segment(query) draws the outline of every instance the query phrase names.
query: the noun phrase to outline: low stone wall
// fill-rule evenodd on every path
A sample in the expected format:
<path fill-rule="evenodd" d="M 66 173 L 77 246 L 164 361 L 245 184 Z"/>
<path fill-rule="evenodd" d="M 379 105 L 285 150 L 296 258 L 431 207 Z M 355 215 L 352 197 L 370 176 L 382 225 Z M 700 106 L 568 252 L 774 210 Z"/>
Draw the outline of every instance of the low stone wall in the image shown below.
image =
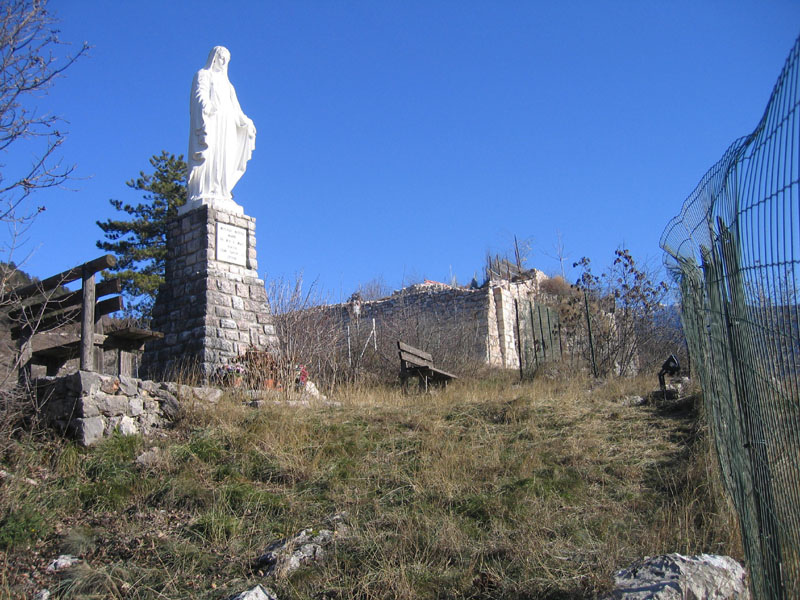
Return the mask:
<path fill-rule="evenodd" d="M 112 376 L 84 371 L 79 371 L 68 376 L 40 378 L 34 382 L 41 415 L 47 423 L 88 446 L 117 431 L 124 435 L 149 434 L 156 429 L 170 426 L 180 412 L 178 397 L 178 386 L 173 383 L 160 383 L 121 376 Z"/>

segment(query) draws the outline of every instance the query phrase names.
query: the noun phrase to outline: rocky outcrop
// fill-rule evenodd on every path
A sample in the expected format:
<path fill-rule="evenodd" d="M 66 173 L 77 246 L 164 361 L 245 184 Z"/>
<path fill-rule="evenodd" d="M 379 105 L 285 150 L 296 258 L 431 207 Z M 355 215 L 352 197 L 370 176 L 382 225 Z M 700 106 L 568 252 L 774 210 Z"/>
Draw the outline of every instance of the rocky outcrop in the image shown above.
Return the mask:
<path fill-rule="evenodd" d="M 615 589 L 605 600 L 750 600 L 746 573 L 743 567 L 730 557 L 724 556 L 703 554 L 695 556 L 685 556 L 675 553 L 645 558 L 618 572 L 615 577 Z"/>

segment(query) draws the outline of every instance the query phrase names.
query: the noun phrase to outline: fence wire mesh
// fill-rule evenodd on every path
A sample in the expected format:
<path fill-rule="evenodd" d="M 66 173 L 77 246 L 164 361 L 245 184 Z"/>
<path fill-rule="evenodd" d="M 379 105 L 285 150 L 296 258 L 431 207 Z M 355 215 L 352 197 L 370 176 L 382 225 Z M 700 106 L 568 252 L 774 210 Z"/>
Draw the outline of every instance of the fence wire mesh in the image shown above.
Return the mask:
<path fill-rule="evenodd" d="M 561 360 L 563 355 L 562 343 L 558 310 L 528 300 L 519 299 L 515 301 L 519 361 L 520 359 L 520 372 L 524 375 L 532 375 L 541 366 L 548 362 Z"/>
<path fill-rule="evenodd" d="M 753 133 L 734 142 L 719 161 L 710 169 L 684 204 L 681 212 L 668 224 L 661 238 L 666 264 L 681 288 L 682 318 L 693 364 L 702 384 L 705 406 L 726 487 L 736 506 L 754 594 L 757 598 L 800 598 L 800 287 L 800 117 L 798 113 L 800 70 L 800 41 L 798 37 L 780 75 L 763 116 Z"/>

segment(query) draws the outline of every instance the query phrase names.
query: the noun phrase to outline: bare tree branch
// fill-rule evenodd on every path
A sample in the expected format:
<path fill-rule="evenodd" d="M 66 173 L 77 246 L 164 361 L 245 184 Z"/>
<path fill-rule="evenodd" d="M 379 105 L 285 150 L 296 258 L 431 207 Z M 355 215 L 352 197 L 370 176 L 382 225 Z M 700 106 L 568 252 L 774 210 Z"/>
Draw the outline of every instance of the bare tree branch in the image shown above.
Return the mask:
<path fill-rule="evenodd" d="M 48 12 L 46 0 L 9 0 L 0 9 L 0 151 L 8 151 L 24 140 L 32 140 L 38 143 L 36 157 L 30 167 L 18 173 L 7 173 L 4 165 L 0 165 L 0 222 L 28 221 L 40 211 L 28 210 L 20 215 L 19 208 L 34 190 L 59 186 L 69 177 L 73 170 L 73 166 L 63 166 L 54 154 L 64 140 L 64 132 L 57 127 L 64 121 L 58 116 L 39 112 L 32 100 L 46 93 L 56 79 L 77 60 L 88 52 L 89 46 L 85 43 L 73 54 L 62 55 L 58 50 L 63 44 L 59 39 L 55 18 Z"/>

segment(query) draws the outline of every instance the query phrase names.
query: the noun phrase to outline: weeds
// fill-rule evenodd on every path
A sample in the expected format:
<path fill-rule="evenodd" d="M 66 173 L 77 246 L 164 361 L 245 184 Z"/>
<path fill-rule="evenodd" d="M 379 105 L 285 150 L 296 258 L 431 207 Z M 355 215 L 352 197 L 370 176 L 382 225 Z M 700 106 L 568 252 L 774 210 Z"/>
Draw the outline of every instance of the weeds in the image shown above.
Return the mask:
<path fill-rule="evenodd" d="M 0 599 L 32 594 L 36 588 L 49 587 L 55 598 L 221 598 L 261 582 L 272 586 L 281 598 L 541 598 L 587 598 L 608 589 L 611 572 L 640 556 L 670 551 L 741 554 L 729 508 L 722 499 L 702 425 L 690 405 L 676 412 L 656 406 L 624 407 L 619 398 L 645 390 L 641 381 L 613 381 L 596 386 L 581 380 L 513 383 L 502 380 L 459 383 L 435 395 L 405 395 L 393 389 L 342 389 L 339 407 L 300 408 L 281 405 L 252 409 L 232 400 L 189 410 L 168 437 L 153 439 L 113 437 L 88 450 L 58 440 L 43 448 L 31 443 L 16 446 L 0 496 L 0 572 Z M 331 514 L 347 511 L 351 530 L 329 550 L 327 562 L 295 572 L 287 578 L 266 581 L 250 567 L 270 542 L 293 534 L 303 527 L 323 527 Z M 60 575 L 43 575 L 45 563 L 66 550 L 84 559 L 80 566 Z M 143 467 L 135 458 L 155 445 L 159 459 Z"/>

